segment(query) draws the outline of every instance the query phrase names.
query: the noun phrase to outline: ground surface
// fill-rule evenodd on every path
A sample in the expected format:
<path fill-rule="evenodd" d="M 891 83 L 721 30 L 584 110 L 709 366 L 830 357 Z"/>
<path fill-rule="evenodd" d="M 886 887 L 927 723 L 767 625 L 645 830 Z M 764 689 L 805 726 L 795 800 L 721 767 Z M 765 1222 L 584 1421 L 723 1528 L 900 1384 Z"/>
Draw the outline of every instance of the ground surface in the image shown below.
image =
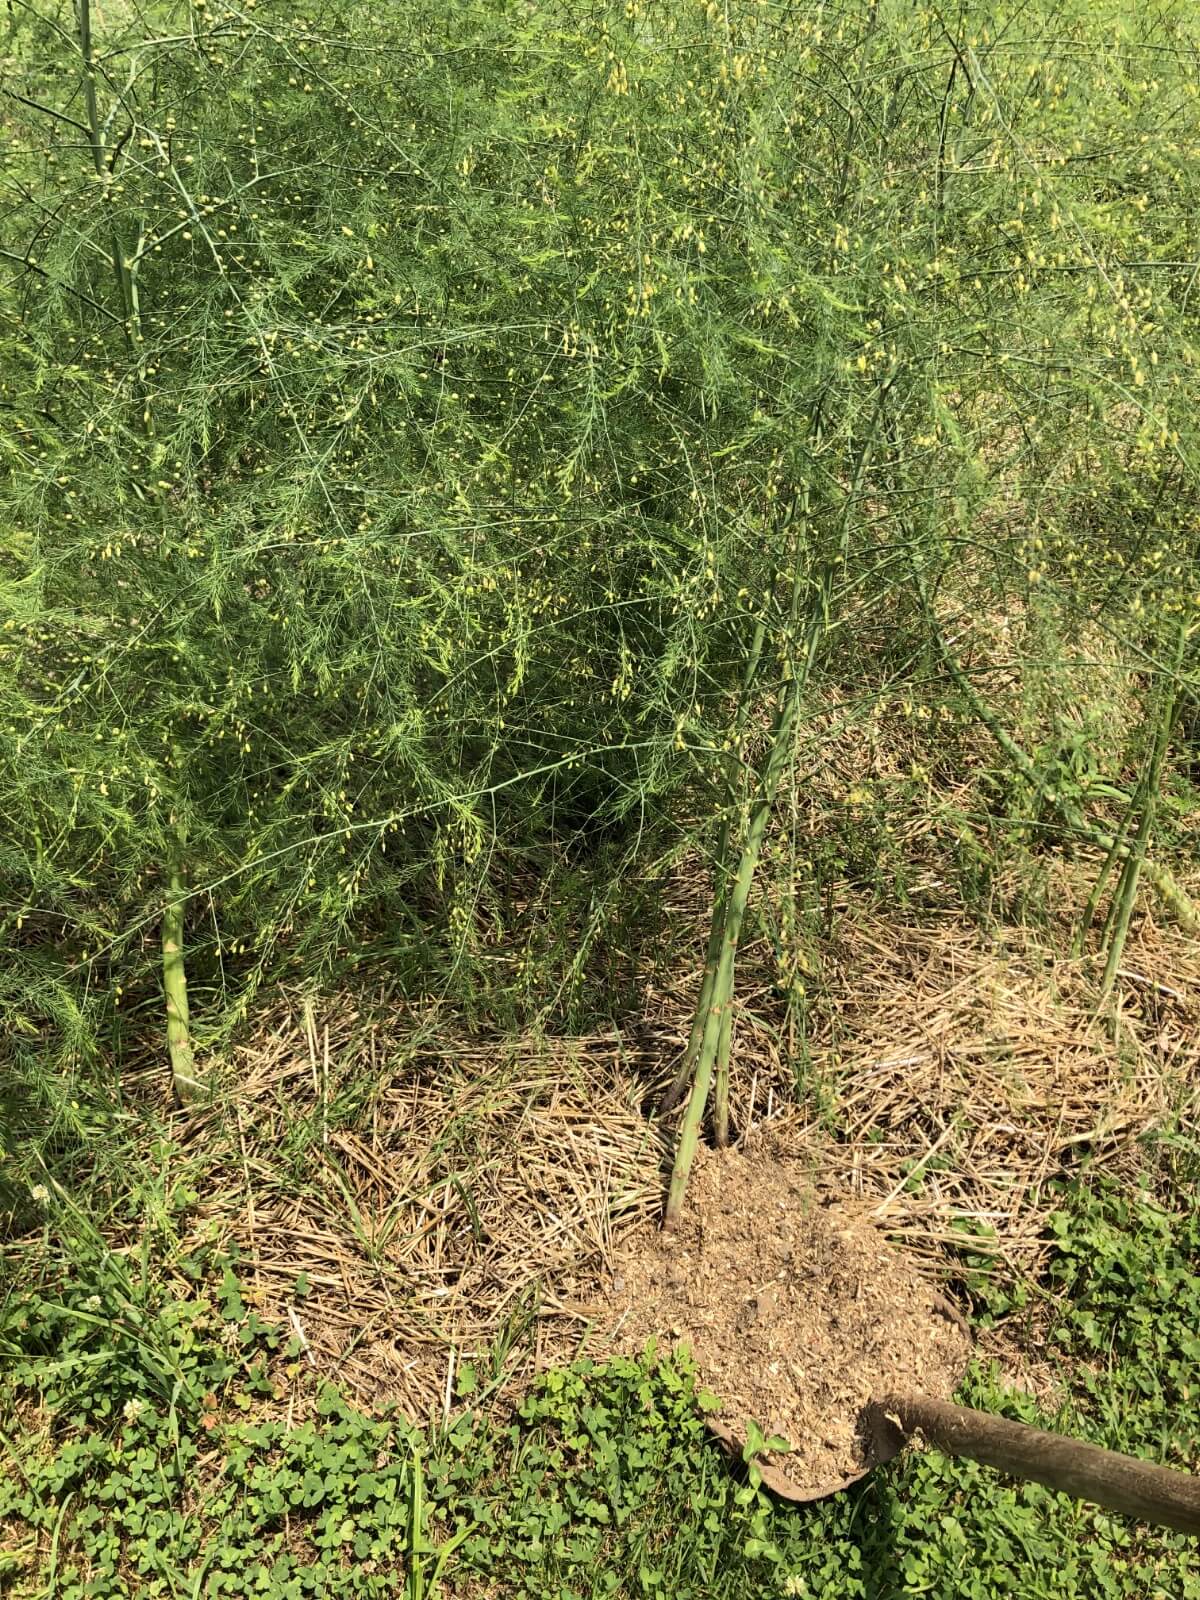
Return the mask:
<path fill-rule="evenodd" d="M 769 1461 L 800 1497 L 818 1494 L 852 1480 L 870 1465 L 858 1422 L 868 1401 L 891 1392 L 950 1398 L 962 1377 L 971 1351 L 963 1328 L 940 1308 L 935 1290 L 865 1217 L 857 1216 L 836 1193 L 814 1191 L 805 1171 L 760 1139 L 744 1151 L 702 1152 L 691 1181 L 684 1216 L 669 1236 L 653 1225 L 626 1240 L 614 1259 L 613 1303 L 617 1318 L 612 1337 L 617 1347 L 636 1355 L 648 1338 L 691 1349 L 702 1382 L 720 1402 L 714 1416 L 744 1444 L 749 1422 L 787 1447 L 770 1451 Z"/>
<path fill-rule="evenodd" d="M 6 1308 L 6 1347 L 27 1352 L 6 1364 L 5 1446 L 13 1469 L 0 1480 L 0 1570 L 13 1595 L 85 1600 L 92 1596 L 427 1596 L 439 1574 L 443 1594 L 558 1600 L 741 1600 L 802 1595 L 817 1600 L 977 1600 L 1034 1595 L 1046 1600 L 1195 1600 L 1200 1590 L 1192 1540 L 1136 1526 L 1032 1485 L 1013 1484 L 974 1465 L 912 1450 L 843 1494 L 813 1506 L 786 1506 L 746 1483 L 706 1435 L 688 1366 L 651 1360 L 560 1366 L 532 1389 L 509 1425 L 488 1419 L 485 1364 L 458 1367 L 451 1426 L 414 1430 L 397 1417 L 371 1419 L 316 1382 L 297 1342 L 278 1341 L 246 1302 L 218 1252 L 192 1265 L 198 1276 L 189 1301 L 164 1300 L 133 1264 L 97 1251 L 81 1255 L 71 1283 L 31 1285 Z M 1050 1273 L 1032 1299 L 975 1278 L 975 1320 L 1017 1333 L 1031 1310 L 1061 1387 L 1057 1405 L 1044 1411 L 984 1360 L 972 1364 L 961 1398 L 1019 1420 L 1040 1421 L 1180 1467 L 1200 1462 L 1200 1415 L 1196 1395 L 1200 1228 L 1195 1215 L 1166 1210 L 1149 1191 L 1104 1184 L 1064 1191 L 1049 1219 Z M 1188 1193 L 1199 1169 L 1197 1145 L 1174 1135 L 1145 1151 L 1162 1192 Z"/>
<path fill-rule="evenodd" d="M 414 1423 L 443 1417 L 457 1362 L 502 1360 L 497 1400 L 513 1404 L 536 1374 L 579 1354 L 602 1357 L 603 1290 L 620 1240 L 658 1217 L 674 1123 L 651 1114 L 687 1036 L 702 944 L 698 930 L 690 963 L 645 979 L 646 1016 L 627 1028 L 574 1039 L 527 1035 L 490 1043 L 382 999 L 280 995 L 228 1062 L 227 1094 L 208 1111 L 174 1119 L 169 1132 L 197 1199 L 181 1220 L 183 1249 L 236 1249 L 259 1313 L 304 1336 L 312 1369 L 368 1410 L 394 1402 Z M 1047 1226 L 1065 1184 L 1084 1172 L 1137 1181 L 1146 1137 L 1192 1116 L 1200 1067 L 1200 960 L 1195 942 L 1147 911 L 1135 920 L 1112 1008 L 1098 1012 L 1093 963 L 1063 954 L 1090 883 L 1087 864 L 1056 868 L 1047 891 L 1060 920 L 1042 929 L 1004 920 L 983 929 L 952 909 L 885 915 L 847 900 L 829 956 L 827 999 L 811 1009 L 807 1038 L 791 1038 L 784 1007 L 769 991 L 770 952 L 748 943 L 734 1032 L 732 1114 L 737 1132 L 779 1137 L 810 1182 L 865 1208 L 934 1282 L 951 1286 L 962 1277 L 964 1251 L 1011 1291 L 1041 1285 L 1055 1244 Z M 1009 1377 L 1054 1404 L 1054 1383 L 1038 1328 L 991 1342 Z M 705 911 L 685 882 L 673 909 L 700 925 Z M 162 1097 L 161 1062 L 148 1066 L 144 1095 Z"/>
<path fill-rule="evenodd" d="M 204 1115 L 170 1118 L 145 1147 L 155 1077 L 138 1089 L 136 1132 L 108 1207 L 87 1213 L 47 1184 L 37 1226 L 15 1242 L 3 1318 L 5 1479 L 0 1492 L 0 1570 L 17 1595 L 427 1595 L 439 1572 L 442 1594 L 572 1600 L 810 1596 L 817 1600 L 985 1600 L 1032 1593 L 1048 1600 L 1193 1600 L 1200 1588 L 1189 1542 L 917 1449 L 827 1502 L 789 1507 L 750 1485 L 706 1432 L 687 1362 L 606 1357 L 601 1290 L 608 1265 L 660 1205 L 664 1143 L 647 1117 L 684 1034 L 692 975 L 681 970 L 638 1039 L 510 1040 L 503 1053 L 434 1033 L 403 1013 L 284 1007 L 232 1060 L 228 1098 Z M 1198 977 L 1194 947 L 1144 914 L 1134 925 L 1112 1016 L 1088 1007 L 1090 973 L 1015 924 L 983 934 L 950 915 L 910 925 L 844 917 L 838 1003 L 808 1039 L 806 1096 L 790 1095 L 766 1003 L 748 980 L 734 1058 L 734 1124 L 784 1142 L 805 1181 L 851 1196 L 926 1275 L 969 1308 L 977 1349 L 958 1396 L 965 1402 L 1194 1471 L 1200 1463 L 1196 1080 Z"/>

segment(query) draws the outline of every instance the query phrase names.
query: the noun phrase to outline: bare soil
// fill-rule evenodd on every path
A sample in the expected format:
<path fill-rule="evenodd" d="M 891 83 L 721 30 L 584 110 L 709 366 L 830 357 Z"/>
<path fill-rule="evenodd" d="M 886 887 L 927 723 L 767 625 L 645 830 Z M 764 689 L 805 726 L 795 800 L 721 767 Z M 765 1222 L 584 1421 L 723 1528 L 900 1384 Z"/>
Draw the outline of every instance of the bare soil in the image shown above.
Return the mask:
<path fill-rule="evenodd" d="M 790 1443 L 790 1451 L 771 1458 L 798 1492 L 817 1493 L 859 1475 L 869 1465 L 857 1425 L 864 1405 L 888 1392 L 950 1398 L 967 1363 L 970 1340 L 932 1287 L 866 1217 L 815 1191 L 799 1164 L 760 1144 L 744 1152 L 700 1150 L 692 1176 L 685 1214 L 672 1234 L 646 1226 L 627 1240 L 614 1259 L 611 1338 L 618 1349 L 636 1354 L 653 1334 L 667 1347 L 688 1346 L 705 1384 L 721 1401 L 715 1418 L 743 1440 L 748 1419 Z"/>

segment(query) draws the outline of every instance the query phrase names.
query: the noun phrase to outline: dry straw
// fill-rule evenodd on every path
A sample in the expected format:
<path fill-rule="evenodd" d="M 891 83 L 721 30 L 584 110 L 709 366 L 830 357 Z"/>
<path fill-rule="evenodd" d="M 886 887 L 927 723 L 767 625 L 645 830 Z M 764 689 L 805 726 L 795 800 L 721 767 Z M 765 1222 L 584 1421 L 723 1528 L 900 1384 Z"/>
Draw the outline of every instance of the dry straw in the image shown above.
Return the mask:
<path fill-rule="evenodd" d="M 466 1361 L 481 1389 L 507 1398 L 537 1370 L 594 1343 L 593 1309 L 615 1238 L 661 1209 L 671 1132 L 648 1118 L 686 1042 L 697 973 L 680 972 L 668 988 L 648 988 L 644 1016 L 626 1035 L 488 1042 L 455 1039 L 397 1009 L 371 1019 L 345 1004 L 316 1014 L 294 996 L 237 1056 L 232 1103 L 190 1123 L 190 1140 L 210 1153 L 198 1233 L 238 1240 L 263 1309 L 302 1337 L 313 1372 L 340 1380 L 367 1406 L 393 1400 L 416 1419 L 452 1409 Z M 771 1121 L 817 1180 L 867 1204 L 934 1276 L 951 1271 L 964 1231 L 985 1230 L 998 1268 L 1029 1277 L 1045 1263 L 1052 1181 L 1079 1168 L 1132 1169 L 1137 1138 L 1175 1114 L 1194 1120 L 1200 1051 L 1200 953 L 1184 935 L 1144 914 L 1132 928 L 1111 1013 L 1097 1016 L 1095 973 L 1061 955 L 1069 940 L 1011 925 L 986 934 L 956 914 L 921 912 L 918 922 L 877 916 L 843 905 L 826 1001 L 805 1067 L 814 1093 L 795 1104 L 762 952 L 749 946 L 734 1036 L 731 1100 L 735 1130 Z M 1058 885 L 1065 908 L 1087 893 L 1086 870 L 1062 866 Z"/>

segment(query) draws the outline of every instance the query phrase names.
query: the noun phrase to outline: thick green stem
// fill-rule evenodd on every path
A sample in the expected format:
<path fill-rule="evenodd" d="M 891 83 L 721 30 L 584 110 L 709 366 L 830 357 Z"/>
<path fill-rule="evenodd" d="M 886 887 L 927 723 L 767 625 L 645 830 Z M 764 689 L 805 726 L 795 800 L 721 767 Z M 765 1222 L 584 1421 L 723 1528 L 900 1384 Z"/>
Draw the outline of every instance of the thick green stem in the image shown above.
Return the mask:
<path fill-rule="evenodd" d="M 785 683 L 769 743 L 767 761 L 746 832 L 742 853 L 724 917 L 723 939 L 717 968 L 706 1001 L 702 985 L 703 1023 L 691 1097 L 682 1123 L 664 1218 L 664 1227 L 672 1227 L 679 1217 L 715 1066 L 719 1067 L 714 1122 L 718 1143 L 728 1140 L 729 1055 L 736 951 L 749 893 L 778 784 L 790 756 L 797 714 L 822 638 L 830 627 L 835 584 L 847 560 L 850 512 L 860 492 L 891 379 L 881 393 L 875 420 L 861 447 L 839 520 L 837 554 L 825 563 L 815 589 L 803 559 L 807 546 L 810 496 L 806 486 L 791 503 L 784 526 L 795 518 L 798 522 L 793 556 L 790 604 L 779 656 L 785 663 Z M 796 651 L 802 603 L 807 594 L 810 600 L 803 650 Z"/>
<path fill-rule="evenodd" d="M 1135 900 L 1139 874 L 1137 862 L 1132 855 L 1127 855 L 1124 859 L 1100 935 L 1100 950 L 1108 952 L 1102 994 L 1107 993 L 1109 987 L 1108 974 L 1122 908 L 1127 905 L 1131 908 Z"/>
<path fill-rule="evenodd" d="M 1123 894 L 1129 868 L 1129 859 L 1126 848 L 1130 831 L 1141 814 L 1146 802 L 1149 773 L 1143 775 L 1132 795 L 1113 841 L 1113 846 L 1106 854 L 1082 915 L 1072 946 L 1072 954 L 1077 957 L 1082 955 L 1087 935 L 1094 920 L 1098 906 L 1116 865 L 1121 864 L 1118 882 L 1101 930 L 1099 946 L 1102 950 L 1107 947 L 1116 914 L 1116 908 Z"/>
<path fill-rule="evenodd" d="M 104 148 L 96 92 L 96 75 L 91 30 L 90 0 L 76 0 L 75 7 L 78 42 L 84 70 L 84 98 L 93 164 L 98 176 L 103 178 L 105 174 Z"/>
<path fill-rule="evenodd" d="M 675 1077 L 660 1102 L 659 1115 L 666 1115 L 681 1102 L 691 1081 L 703 1036 L 705 1021 L 712 1002 L 715 977 L 724 935 L 727 895 L 727 874 L 733 800 L 733 782 L 727 783 L 727 808 L 719 833 L 715 859 L 715 884 L 714 907 L 700 990 L 685 1053 Z M 765 635 L 765 618 L 760 616 L 753 636 L 742 683 L 734 724 L 732 762 L 738 764 L 750 705 L 750 692 L 760 659 Z"/>
<path fill-rule="evenodd" d="M 792 741 L 799 708 L 821 638 L 829 625 L 831 597 L 839 561 L 827 563 L 812 599 L 803 651 L 795 652 L 802 597 L 809 586 L 802 563 L 802 551 L 807 540 L 809 496 L 806 488 L 801 495 L 788 620 L 780 655 L 789 669 L 769 739 L 767 759 L 748 822 L 743 847 L 725 912 L 721 948 L 704 1020 L 691 1097 L 682 1123 L 664 1217 L 664 1227 L 672 1227 L 678 1220 L 698 1141 L 715 1065 L 720 1061 L 715 1126 L 718 1142 L 728 1140 L 729 1051 L 736 953 L 754 875 L 778 785 L 791 754 Z"/>
<path fill-rule="evenodd" d="M 186 895 L 182 864 L 183 832 L 182 827 L 178 831 L 180 854 L 171 862 L 168 897 L 162 916 L 163 983 L 167 1021 L 167 1041 L 173 1093 L 178 1104 L 185 1105 L 202 1097 L 206 1092 L 205 1086 L 196 1076 L 194 1051 L 191 1038 L 184 952 L 184 914 Z"/>
<path fill-rule="evenodd" d="M 825 609 L 821 606 L 811 624 L 803 663 L 787 690 L 777 713 L 762 781 L 748 825 L 745 842 L 729 898 L 718 965 L 699 1050 L 692 1094 L 682 1123 L 663 1224 L 670 1228 L 678 1220 L 697 1145 L 714 1069 L 721 1047 L 721 1037 L 732 1008 L 735 957 L 750 891 L 778 784 L 788 759 L 800 701 L 823 625 Z M 716 1128 L 728 1130 L 728 1041 L 726 1037 L 724 1081 L 717 1086 L 725 1093 L 716 1110 Z"/>
<path fill-rule="evenodd" d="M 138 249 L 128 253 L 114 223 L 110 228 L 110 253 L 126 343 L 134 364 L 135 390 L 141 413 L 141 425 L 147 437 L 154 437 L 152 416 L 146 399 L 141 353 L 141 321 L 136 272 Z M 116 174 L 109 170 L 104 131 L 101 124 L 96 89 L 97 73 L 91 27 L 90 0 L 75 0 L 77 42 L 82 60 L 84 100 L 92 162 L 98 178 L 105 184 L 112 184 Z"/>
<path fill-rule="evenodd" d="M 1125 844 L 1135 811 L 1131 805 L 1121 824 L 1111 849 L 1107 852 L 1090 894 L 1072 942 L 1072 955 L 1077 958 L 1082 955 L 1087 937 L 1098 907 L 1114 868 L 1120 858 L 1121 847 Z"/>
<path fill-rule="evenodd" d="M 96 90 L 96 70 L 91 29 L 90 0 L 75 0 L 78 45 L 82 59 L 84 99 L 93 165 L 101 182 L 111 182 L 112 176 L 107 167 L 104 137 L 100 121 Z M 132 291 L 130 271 L 120 239 L 114 227 L 110 230 L 112 263 L 127 338 L 131 344 L 134 337 Z"/>
<path fill-rule="evenodd" d="M 671 1228 L 678 1219 L 688 1178 L 695 1156 L 701 1126 L 710 1088 L 715 1055 L 716 1030 L 719 1026 L 719 1012 L 711 1007 L 707 1015 L 701 1049 L 698 1055 L 691 1094 L 680 1130 L 664 1218 L 664 1228 Z M 714 1048 L 708 1048 L 711 1033 Z"/>
<path fill-rule="evenodd" d="M 774 768 L 776 781 L 782 762 L 775 759 L 794 726 L 794 707 L 797 695 L 789 695 L 784 714 L 780 717 L 764 784 L 754 810 L 728 904 L 720 955 L 713 991 L 713 1003 L 708 1007 L 692 1092 L 680 1131 L 679 1144 L 669 1190 L 664 1225 L 670 1227 L 678 1220 L 698 1140 L 720 1042 L 723 1022 L 732 1004 L 735 954 L 755 869 L 769 817 L 774 786 L 770 779 Z M 718 1108 L 717 1123 L 728 1127 L 728 1076 L 726 1072 L 725 1104 Z"/>
<path fill-rule="evenodd" d="M 730 1140 L 729 1099 L 730 1060 L 733 1008 L 733 990 L 731 969 L 729 991 L 721 997 L 715 1080 L 713 1134 L 715 1144 L 720 1148 L 728 1147 Z"/>
<path fill-rule="evenodd" d="M 667 1115 L 683 1100 L 692 1077 L 703 1036 L 706 1016 L 712 1003 L 714 983 L 723 939 L 726 904 L 726 896 L 720 880 L 723 880 L 728 846 L 729 825 L 727 819 L 723 824 L 718 842 L 717 863 L 718 882 L 700 989 L 686 1049 L 675 1077 L 662 1097 L 659 1108 L 659 1115 Z"/>

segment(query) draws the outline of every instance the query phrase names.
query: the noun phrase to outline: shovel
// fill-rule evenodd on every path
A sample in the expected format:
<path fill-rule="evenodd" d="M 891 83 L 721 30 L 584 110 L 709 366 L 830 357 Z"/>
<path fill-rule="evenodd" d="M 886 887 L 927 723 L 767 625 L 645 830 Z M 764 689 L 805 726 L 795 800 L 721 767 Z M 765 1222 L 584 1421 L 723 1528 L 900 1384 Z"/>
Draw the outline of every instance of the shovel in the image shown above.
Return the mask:
<path fill-rule="evenodd" d="M 948 1455 L 961 1456 L 1142 1521 L 1200 1535 L 1200 1477 L 1108 1450 L 1086 1442 L 932 1398 L 889 1394 L 869 1402 L 858 1419 L 866 1466 L 848 1478 L 813 1489 L 796 1486 L 783 1468 L 767 1461 L 757 1463 L 763 1484 L 783 1499 L 801 1503 L 823 1499 L 861 1480 L 872 1468 L 895 1457 L 914 1433 Z M 732 1454 L 740 1456 L 745 1442 L 719 1420 L 708 1419 L 708 1427 Z M 936 1309 L 969 1333 L 958 1310 L 943 1300 Z"/>

